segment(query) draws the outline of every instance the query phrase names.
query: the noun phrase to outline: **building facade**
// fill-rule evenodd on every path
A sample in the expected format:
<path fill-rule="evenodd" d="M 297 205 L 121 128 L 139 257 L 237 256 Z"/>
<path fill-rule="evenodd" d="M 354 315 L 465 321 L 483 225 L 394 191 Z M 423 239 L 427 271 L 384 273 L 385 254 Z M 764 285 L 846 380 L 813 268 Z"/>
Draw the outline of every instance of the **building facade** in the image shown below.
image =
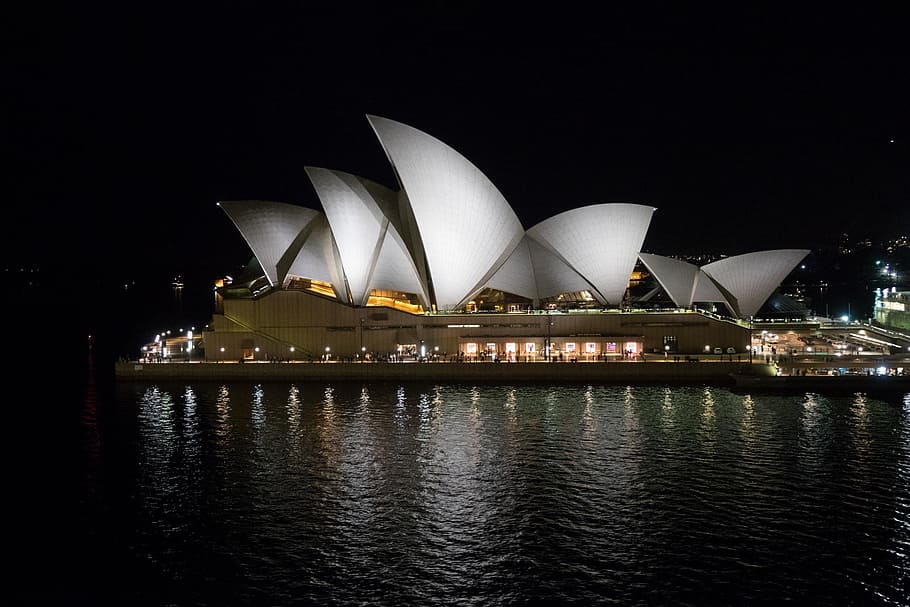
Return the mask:
<path fill-rule="evenodd" d="M 663 311 L 581 310 L 564 311 L 536 310 L 514 313 L 414 313 L 383 307 L 352 307 L 323 296 L 301 291 L 274 290 L 257 297 L 224 300 L 222 313 L 214 315 L 212 325 L 204 335 L 206 360 L 411 360 L 421 359 L 532 362 L 543 362 L 549 356 L 556 361 L 598 361 L 685 356 L 749 356 L 751 329 L 745 322 L 715 317 L 704 312 L 680 309 Z"/>
<path fill-rule="evenodd" d="M 591 204 L 558 214 L 525 230 L 505 198 L 483 173 L 451 147 L 414 127 L 381 117 L 367 116 L 400 182 L 395 189 L 337 170 L 306 166 L 306 173 L 320 201 L 322 211 L 284 202 L 248 200 L 218 203 L 248 243 L 253 256 L 242 276 L 227 277 L 217 287 L 215 316 L 205 336 L 205 356 L 212 360 L 295 359 L 373 359 L 430 358 L 525 361 L 555 360 L 590 361 L 652 356 L 749 355 L 749 320 L 809 251 L 802 249 L 759 251 L 722 259 L 701 267 L 641 250 L 655 207 L 619 202 Z M 643 273 L 652 280 L 653 288 L 635 291 Z"/>

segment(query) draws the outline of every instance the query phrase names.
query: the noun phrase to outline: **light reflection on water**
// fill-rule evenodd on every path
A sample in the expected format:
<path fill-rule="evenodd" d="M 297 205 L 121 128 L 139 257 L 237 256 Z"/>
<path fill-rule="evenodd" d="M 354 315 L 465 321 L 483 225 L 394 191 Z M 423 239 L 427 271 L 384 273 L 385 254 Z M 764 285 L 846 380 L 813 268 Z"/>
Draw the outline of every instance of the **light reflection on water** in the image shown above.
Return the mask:
<path fill-rule="evenodd" d="M 220 446 L 224 448 L 224 443 L 229 440 L 231 435 L 230 420 L 230 392 L 227 386 L 222 385 L 218 389 L 215 404 L 216 411 L 215 420 L 216 435 L 220 440 Z"/>
<path fill-rule="evenodd" d="M 904 423 L 900 425 L 897 431 L 900 438 L 901 452 L 898 458 L 895 513 L 893 520 L 896 528 L 894 545 L 885 549 L 899 562 L 904 572 L 903 587 L 905 596 L 910 595 L 910 554 L 910 392 L 903 397 L 903 413 L 902 418 Z"/>
<path fill-rule="evenodd" d="M 891 403 L 860 395 L 850 397 L 741 395 L 716 387 L 309 384 L 267 384 L 122 385 L 113 401 L 99 404 L 118 417 L 119 441 L 85 438 L 117 447 L 104 458 L 137 459 L 113 476 L 96 474 L 102 458 L 85 460 L 95 495 L 118 494 L 129 507 L 115 523 L 125 551 L 140 555 L 149 584 L 143 591 L 165 602 L 223 605 L 257 603 L 499 605 L 532 603 L 749 604 L 812 599 L 815 603 L 908 605 L 910 542 L 910 396 Z M 84 419 L 93 419 L 88 397 Z"/>
<path fill-rule="evenodd" d="M 262 384 L 258 384 L 253 387 L 253 390 L 251 408 L 251 414 L 254 427 L 257 430 L 261 430 L 264 426 L 266 422 L 266 413 L 263 401 L 264 397 L 264 390 Z"/>

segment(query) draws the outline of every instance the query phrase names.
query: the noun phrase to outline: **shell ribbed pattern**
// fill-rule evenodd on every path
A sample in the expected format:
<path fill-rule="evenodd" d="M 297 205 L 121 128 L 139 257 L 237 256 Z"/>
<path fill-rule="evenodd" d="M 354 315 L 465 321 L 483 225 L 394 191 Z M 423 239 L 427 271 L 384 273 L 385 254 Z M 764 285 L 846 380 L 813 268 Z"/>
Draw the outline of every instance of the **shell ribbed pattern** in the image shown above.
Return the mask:
<path fill-rule="evenodd" d="M 343 277 L 337 265 L 332 233 L 325 215 L 319 213 L 317 219 L 313 221 L 312 229 L 309 234 L 299 252 L 294 259 L 287 274 L 309 278 L 333 284 L 339 298 L 344 299 L 340 286 L 343 282 Z"/>
<path fill-rule="evenodd" d="M 621 303 L 649 226 L 655 207 L 626 203 L 608 203 L 587 206 L 564 212 L 543 221 L 528 230 L 528 235 L 555 253 L 594 286 L 594 297 L 602 303 L 615 305 Z"/>
<path fill-rule="evenodd" d="M 639 252 L 656 208 L 634 203 L 593 204 L 554 215 L 525 231 L 509 203 L 481 171 L 448 145 L 410 126 L 381 117 L 367 116 L 400 181 L 398 191 L 349 173 L 314 167 L 305 167 L 325 213 L 292 204 L 254 200 L 219 202 L 220 206 L 241 233 L 272 286 L 282 285 L 289 274 L 331 283 L 339 300 L 365 306 L 373 289 L 415 293 L 425 308 L 435 307 L 441 311 L 457 309 L 483 288 L 492 288 L 530 299 L 534 302 L 561 294 L 588 291 L 603 305 L 619 305 L 623 300 L 636 262 L 639 258 L 677 306 L 690 307 L 696 302 L 721 302 L 739 317 L 753 317 L 789 273 L 811 251 L 803 249 L 784 249 L 754 252 L 727 258 L 700 267 L 674 258 Z"/>
<path fill-rule="evenodd" d="M 429 298 L 424 285 L 421 281 L 413 261 L 409 255 L 404 240 L 390 224 L 385 235 L 370 282 L 370 289 L 393 290 L 417 294 L 423 307 L 429 309 L 430 305 Z"/>
<path fill-rule="evenodd" d="M 401 187 L 406 193 L 419 233 L 433 285 L 437 307 L 442 310 L 455 308 L 471 295 L 481 282 L 520 240 L 524 230 L 514 211 L 491 181 L 464 157 L 444 143 L 410 126 L 381 117 L 369 116 L 369 120 L 399 178 Z"/>
<path fill-rule="evenodd" d="M 360 178 L 343 172 L 306 166 L 306 171 L 318 195 L 334 236 L 353 303 L 363 305 L 369 293 L 369 281 L 384 235 L 387 221 L 378 205 L 364 186 Z"/>
<path fill-rule="evenodd" d="M 564 293 L 584 291 L 594 292 L 594 287 L 563 260 L 544 246 L 531 239 L 526 238 L 533 265 L 538 293 L 540 298 L 552 297 Z"/>
<path fill-rule="evenodd" d="M 528 242 L 525 237 L 514 250 L 506 261 L 486 284 L 486 286 L 525 297 L 536 302 L 539 298 L 535 279 L 534 269 L 528 246 Z"/>
<path fill-rule="evenodd" d="M 694 287 L 692 293 L 690 305 L 695 302 L 717 302 L 726 304 L 728 308 L 732 311 L 734 307 L 733 302 L 729 302 L 726 297 L 720 290 L 716 284 L 709 275 L 699 269 L 694 280 Z"/>
<path fill-rule="evenodd" d="M 691 307 L 693 300 L 693 291 L 697 274 L 699 270 L 698 266 L 674 258 L 644 253 L 639 253 L 639 258 L 678 307 Z"/>
<path fill-rule="evenodd" d="M 285 273 L 279 269 L 279 263 L 309 224 L 321 215 L 318 211 L 287 203 L 268 201 L 246 200 L 244 201 L 222 201 L 217 204 L 228 216 L 240 232 L 258 261 L 272 286 L 283 284 Z"/>
<path fill-rule="evenodd" d="M 706 265 L 700 268 L 708 275 L 731 293 L 737 299 L 737 314 L 742 317 L 753 317 L 781 282 L 810 251 L 803 249 L 780 249 L 754 252 L 726 258 Z"/>

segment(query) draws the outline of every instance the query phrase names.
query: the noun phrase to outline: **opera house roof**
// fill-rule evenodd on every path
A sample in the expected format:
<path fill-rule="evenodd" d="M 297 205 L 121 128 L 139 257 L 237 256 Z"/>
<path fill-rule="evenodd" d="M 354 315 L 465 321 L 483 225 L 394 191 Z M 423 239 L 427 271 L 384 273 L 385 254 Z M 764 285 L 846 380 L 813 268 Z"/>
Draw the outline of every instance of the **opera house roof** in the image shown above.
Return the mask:
<path fill-rule="evenodd" d="M 496 289 L 537 303 L 567 293 L 583 293 L 603 306 L 620 306 L 639 259 L 677 306 L 689 307 L 698 302 L 721 302 L 737 317 L 752 317 L 809 250 L 795 249 L 760 251 L 727 258 L 699 267 L 674 258 L 641 252 L 655 207 L 628 203 L 591 204 L 560 213 L 526 229 L 500 191 L 477 167 L 447 144 L 413 127 L 379 116 L 366 116 L 398 177 L 397 190 L 345 172 L 312 166 L 305 169 L 322 206 L 321 211 L 283 202 L 251 200 L 218 202 L 246 241 L 270 286 L 280 288 L 296 277 L 327 283 L 338 300 L 354 306 L 364 306 L 375 291 L 393 291 L 412 294 L 425 310 L 456 311 L 485 289 Z"/>

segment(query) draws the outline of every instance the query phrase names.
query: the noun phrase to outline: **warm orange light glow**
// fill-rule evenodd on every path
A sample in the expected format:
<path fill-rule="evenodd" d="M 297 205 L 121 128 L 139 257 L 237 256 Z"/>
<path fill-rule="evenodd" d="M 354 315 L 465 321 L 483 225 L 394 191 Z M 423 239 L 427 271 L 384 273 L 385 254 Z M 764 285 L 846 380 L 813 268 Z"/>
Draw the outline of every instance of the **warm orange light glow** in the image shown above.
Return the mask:
<path fill-rule="evenodd" d="M 414 304 L 409 301 L 404 294 L 387 291 L 382 291 L 372 290 L 367 302 L 367 306 L 376 307 L 387 307 L 413 314 L 423 314 L 423 307 L 419 304 Z"/>

